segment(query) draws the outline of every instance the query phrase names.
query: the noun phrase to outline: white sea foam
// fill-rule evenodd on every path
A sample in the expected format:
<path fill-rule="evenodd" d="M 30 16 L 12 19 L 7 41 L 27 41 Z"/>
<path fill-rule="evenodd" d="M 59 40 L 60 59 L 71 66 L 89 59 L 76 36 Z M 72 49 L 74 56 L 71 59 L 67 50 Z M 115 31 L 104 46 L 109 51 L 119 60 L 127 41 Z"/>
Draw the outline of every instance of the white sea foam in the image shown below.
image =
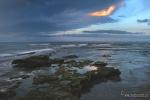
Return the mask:
<path fill-rule="evenodd" d="M 62 48 L 75 47 L 77 47 L 77 45 L 73 44 L 67 44 L 65 45 L 61 45 Z"/>
<path fill-rule="evenodd" d="M 85 66 L 82 68 L 81 69 L 76 67 L 72 67 L 72 69 L 77 71 L 77 73 L 84 74 L 87 72 L 94 70 L 97 70 L 97 67 L 96 66 L 92 66 L 88 65 L 89 66 Z"/>
<path fill-rule="evenodd" d="M 85 47 L 89 44 L 78 44 L 79 47 Z"/>
<path fill-rule="evenodd" d="M 48 46 L 49 44 L 48 43 L 44 43 L 36 44 L 33 43 L 28 45 L 33 46 Z"/>
<path fill-rule="evenodd" d="M 38 55 L 51 53 L 56 51 L 55 50 L 50 48 L 46 48 L 48 49 L 43 49 L 33 50 L 20 52 L 19 51 L 18 55 L 24 55 L 29 54 Z"/>
<path fill-rule="evenodd" d="M 0 54 L 0 57 L 6 57 L 13 56 L 15 54 L 4 53 L 2 54 Z"/>
<path fill-rule="evenodd" d="M 61 45 L 62 48 L 66 48 L 73 47 L 84 47 L 88 45 L 89 44 L 67 44 L 65 45 Z"/>
<path fill-rule="evenodd" d="M 49 55 L 51 53 L 55 53 L 55 50 L 51 48 L 47 48 L 45 49 L 40 49 L 34 50 L 24 51 L 20 51 L 12 52 L 12 54 L 10 53 L 11 54 L 7 53 L 9 54 L 5 53 L 7 54 L 3 53 L 5 54 L 0 54 L 0 61 L 4 61 L 6 62 L 0 64 L 4 66 L 7 65 L 6 61 L 12 59 L 25 58 L 30 56 L 43 55 Z"/>
<path fill-rule="evenodd" d="M 111 47 L 111 44 L 92 44 L 91 47 Z"/>

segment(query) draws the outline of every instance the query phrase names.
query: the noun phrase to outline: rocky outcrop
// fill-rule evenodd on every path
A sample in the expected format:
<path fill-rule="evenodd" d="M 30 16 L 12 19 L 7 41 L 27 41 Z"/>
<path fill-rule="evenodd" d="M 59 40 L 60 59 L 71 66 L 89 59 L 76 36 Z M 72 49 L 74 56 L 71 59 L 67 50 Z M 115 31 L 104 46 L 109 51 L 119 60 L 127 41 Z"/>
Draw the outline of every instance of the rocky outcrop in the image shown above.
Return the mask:
<path fill-rule="evenodd" d="M 102 67 L 107 65 L 107 63 L 100 61 L 96 61 L 93 65 L 98 67 Z"/>
<path fill-rule="evenodd" d="M 0 99 L 3 100 L 7 100 L 7 99 L 15 96 L 16 95 L 15 91 L 11 90 L 1 90 L 0 93 Z"/>
<path fill-rule="evenodd" d="M 14 66 L 15 67 L 21 67 L 28 68 L 41 67 L 52 65 L 51 64 L 49 60 L 49 56 L 41 55 L 39 56 L 32 56 L 27 58 L 21 59 L 17 59 L 12 61 L 12 63 Z"/>
<path fill-rule="evenodd" d="M 76 55 L 69 55 L 62 57 L 65 59 L 71 59 L 78 58 L 78 56 Z"/>
<path fill-rule="evenodd" d="M 54 81 L 57 81 L 58 79 L 58 77 L 54 75 L 53 76 L 51 75 L 39 75 L 33 78 L 33 84 L 39 84 L 50 83 Z"/>
<path fill-rule="evenodd" d="M 86 90 L 87 89 L 88 89 L 97 83 L 101 81 L 102 82 L 103 78 L 105 81 L 110 80 L 116 80 L 120 79 L 120 75 L 121 73 L 119 70 L 112 67 L 106 67 L 107 63 L 99 61 L 94 62 L 90 60 L 80 60 L 70 59 L 72 58 L 76 58 L 75 56 L 71 56 L 69 55 L 68 57 L 60 58 L 50 58 L 47 56 L 33 56 L 28 58 L 15 60 L 11 63 L 18 67 L 32 68 L 48 66 L 50 67 L 51 64 L 58 64 L 58 68 L 56 72 L 52 74 L 41 75 L 33 76 L 33 84 L 36 85 L 44 85 L 45 83 L 48 84 L 46 90 L 47 91 L 31 91 L 24 97 L 18 100 L 42 100 L 40 99 L 48 100 L 46 99 L 53 100 L 59 100 L 57 99 L 64 100 L 77 100 L 77 98 L 80 94 L 81 92 Z M 85 73 L 79 73 L 83 71 Z M 69 59 L 65 60 L 67 59 L 65 58 L 71 58 Z M 65 99 L 68 98 L 70 99 Z"/>

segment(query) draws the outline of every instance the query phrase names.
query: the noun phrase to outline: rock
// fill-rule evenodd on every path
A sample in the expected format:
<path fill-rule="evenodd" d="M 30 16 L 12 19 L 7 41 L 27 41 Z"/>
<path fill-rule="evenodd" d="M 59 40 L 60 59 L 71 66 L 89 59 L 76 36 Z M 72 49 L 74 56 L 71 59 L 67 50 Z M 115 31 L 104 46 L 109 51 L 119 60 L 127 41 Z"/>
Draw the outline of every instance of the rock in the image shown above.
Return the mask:
<path fill-rule="evenodd" d="M 86 75 L 82 75 L 84 76 L 79 76 L 73 77 L 71 78 L 72 82 L 73 85 L 75 81 L 75 83 L 78 82 L 80 83 L 80 85 L 85 82 L 88 82 L 90 80 L 88 76 Z"/>
<path fill-rule="evenodd" d="M 48 61 L 52 64 L 63 64 L 64 63 L 64 59 L 56 58 L 52 59 L 51 59 Z"/>
<path fill-rule="evenodd" d="M 101 72 L 101 75 L 106 76 L 111 76 L 120 75 L 122 73 L 117 69 L 115 69 L 112 67 L 108 68 L 104 68 Z"/>
<path fill-rule="evenodd" d="M 71 81 L 65 80 L 63 81 L 61 81 L 60 84 L 63 85 L 67 85 L 71 83 Z"/>
<path fill-rule="evenodd" d="M 75 76 L 70 79 L 71 81 L 70 85 L 69 83 L 71 89 L 70 92 L 74 94 L 79 94 L 81 92 L 85 85 L 89 83 L 90 81 L 88 75 L 87 76 L 85 75 L 83 76 Z"/>
<path fill-rule="evenodd" d="M 93 65 L 97 67 L 104 67 L 108 64 L 107 63 L 99 61 L 98 61 L 93 64 Z"/>
<path fill-rule="evenodd" d="M 4 89 L 0 89 L 0 99 L 4 100 L 10 98 L 15 97 L 13 96 L 17 96 L 16 95 L 15 91 L 11 90 Z"/>
<path fill-rule="evenodd" d="M 90 64 L 94 61 L 90 60 L 82 60 L 84 61 L 79 61 L 82 63 L 86 65 Z"/>
<path fill-rule="evenodd" d="M 92 63 L 94 61 L 88 60 L 82 60 L 78 62 L 78 67 L 82 68 L 83 67 Z"/>
<path fill-rule="evenodd" d="M 65 59 L 74 59 L 79 57 L 76 55 L 68 55 L 63 57 Z"/>
<path fill-rule="evenodd" d="M 51 65 L 49 61 L 49 56 L 41 55 L 39 56 L 33 56 L 23 59 L 17 59 L 13 61 L 12 60 L 12 64 L 15 64 L 14 67 L 18 67 L 31 68 L 39 67 L 43 67 Z"/>
<path fill-rule="evenodd" d="M 8 91 L 9 93 L 9 90 L 13 90 L 17 88 L 18 88 L 21 83 L 21 81 L 17 81 L 15 80 L 13 81 L 7 80 L 7 82 L 2 83 L 0 86 L 0 90 L 1 94 L 3 91 L 4 93 Z"/>
<path fill-rule="evenodd" d="M 78 66 L 78 64 L 76 60 L 67 60 L 69 61 L 65 61 L 65 63 L 67 67 L 71 67 Z"/>
<path fill-rule="evenodd" d="M 65 60 L 65 62 L 63 63 L 68 64 L 74 64 L 78 61 L 74 60 Z"/>
<path fill-rule="evenodd" d="M 68 64 L 67 67 L 77 67 L 81 68 L 92 63 L 94 61 L 88 60 L 84 60 L 78 61 L 74 60 L 70 60 L 65 62 L 65 63 Z"/>
<path fill-rule="evenodd" d="M 119 70 L 112 67 L 99 67 L 98 70 L 89 72 L 88 74 L 89 74 L 91 78 L 96 79 L 107 79 L 110 80 L 108 79 L 114 76 L 118 76 L 118 78 L 121 73 Z"/>
<path fill-rule="evenodd" d="M 12 84 L 7 88 L 11 89 L 15 89 L 19 87 L 19 85 L 23 82 L 19 81 L 15 81 L 17 82 L 12 82 Z"/>
<path fill-rule="evenodd" d="M 84 89 L 88 89 L 97 83 L 97 79 L 99 83 L 101 80 L 102 79 L 110 80 L 110 77 L 114 77 L 117 76 L 118 78 L 121 72 L 117 69 L 110 67 L 106 67 L 107 63 L 98 61 L 94 63 L 93 64 L 91 60 L 83 60 L 77 61 L 73 59 L 68 59 L 66 60 L 57 58 L 51 59 L 48 58 L 46 61 L 49 63 L 47 64 L 57 64 L 59 65 L 56 72 L 52 75 L 45 75 L 45 73 L 41 75 L 38 75 L 33 78 L 33 84 L 40 86 L 45 84 L 46 83 L 48 84 L 46 90 L 44 87 L 44 91 L 40 88 L 38 86 L 37 92 L 36 89 L 25 96 L 26 97 L 18 100 L 75 100 L 71 98 L 78 97 L 80 96 L 78 96 Z M 77 73 L 77 69 L 84 69 L 84 68 L 88 69 L 88 71 L 86 73 L 80 74 L 82 73 Z M 91 66 L 89 67 L 85 67 L 87 66 Z M 68 98 L 69 96 L 69 99 L 65 99 Z M 94 69 L 95 70 L 91 70 L 92 69 Z M 32 59 L 31 62 L 33 59 L 32 57 Z M 35 62 L 37 65 L 36 61 Z M 12 62 L 15 63 L 17 62 Z M 89 70 L 89 68 L 91 69 Z M 18 62 L 17 63 L 18 65 Z M 57 65 L 56 66 L 57 68 Z M 95 67 L 92 67 L 93 66 Z"/>
<path fill-rule="evenodd" d="M 65 67 L 64 66 L 60 66 L 60 67 L 56 73 L 56 75 L 61 76 L 61 80 L 67 80 L 70 76 L 71 78 L 73 74 L 71 70 L 69 70 Z"/>
<path fill-rule="evenodd" d="M 53 75 L 39 75 L 33 78 L 33 84 L 38 84 L 51 83 L 58 80 L 59 78 L 57 76 Z"/>
<path fill-rule="evenodd" d="M 96 62 L 92 65 L 98 67 L 98 70 L 89 72 L 89 73 L 91 76 L 92 77 L 93 76 L 94 77 L 107 78 L 115 76 L 119 76 L 121 73 L 119 70 L 112 67 L 104 67 L 108 64 L 107 63 L 99 61 Z"/>
<path fill-rule="evenodd" d="M 31 76 L 27 75 L 23 74 L 25 75 L 20 75 L 16 76 L 18 75 L 10 77 L 10 80 L 13 80 L 21 78 L 21 79 L 25 79 L 30 77 Z"/>
<path fill-rule="evenodd" d="M 34 56 L 23 59 L 17 59 L 13 61 L 12 60 L 12 64 L 14 64 L 14 67 L 19 67 L 30 68 L 43 67 L 50 66 L 52 64 L 63 64 L 64 63 L 64 59 L 56 58 L 52 59 L 48 58 L 50 57 L 45 55 L 42 55 L 38 56 Z"/>
<path fill-rule="evenodd" d="M 105 55 L 101 55 L 104 57 L 111 57 L 111 55 L 103 54 Z"/>

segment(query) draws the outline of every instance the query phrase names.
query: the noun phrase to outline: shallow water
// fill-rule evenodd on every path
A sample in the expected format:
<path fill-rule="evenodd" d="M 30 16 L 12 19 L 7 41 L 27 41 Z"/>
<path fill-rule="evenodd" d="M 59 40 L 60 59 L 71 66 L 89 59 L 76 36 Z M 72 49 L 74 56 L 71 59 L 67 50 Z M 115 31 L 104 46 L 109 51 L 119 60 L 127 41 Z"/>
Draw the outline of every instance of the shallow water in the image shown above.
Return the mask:
<path fill-rule="evenodd" d="M 145 48 L 137 45 L 129 46 L 124 46 L 125 49 L 123 50 L 117 49 L 115 46 L 115 49 L 109 50 L 111 53 L 111 57 L 107 59 L 111 66 L 117 67 L 120 71 L 121 69 L 121 81 L 117 82 L 108 82 L 99 84 L 94 86 L 89 93 L 85 94 L 81 96 L 81 100 L 89 100 L 93 99 L 95 100 L 99 100 L 100 98 L 104 100 L 120 100 L 124 99 L 131 100 L 139 100 L 139 98 L 131 97 L 127 97 L 121 96 L 121 92 L 124 91 L 131 94 L 132 93 L 138 93 L 139 91 L 143 91 L 139 93 L 142 93 L 148 95 L 149 95 L 150 91 L 150 74 L 149 76 L 150 68 L 150 49 L 148 45 Z M 146 96 L 145 98 L 140 98 L 140 100 L 146 100 L 150 99 Z M 135 48 L 139 48 L 140 49 L 135 49 Z M 120 48 L 119 45 L 118 48 Z M 147 88 L 146 89 L 146 90 L 143 89 Z M 103 49 L 102 51 L 104 52 Z"/>
<path fill-rule="evenodd" d="M 33 52 L 39 51 L 44 53 L 45 51 L 46 50 L 53 49 L 55 52 L 52 53 L 52 57 L 62 57 L 67 55 L 72 54 L 79 56 L 80 57 L 75 60 L 81 60 L 85 59 L 97 61 L 103 61 L 108 63 L 107 67 L 113 67 L 118 68 L 121 72 L 121 81 L 114 82 L 112 81 L 101 82 L 96 84 L 92 87 L 87 92 L 82 94 L 80 98 L 80 100 L 118 100 L 149 100 L 150 98 L 149 93 L 150 95 L 150 43 L 36 43 L 28 43 L 20 44 L 11 43 L 7 44 L 1 44 L 0 51 L 0 83 L 3 83 L 5 79 L 6 80 L 8 81 L 9 77 L 21 73 L 29 74 L 31 77 L 26 79 L 22 79 L 22 83 L 20 85 L 16 90 L 17 95 L 18 97 L 23 96 L 31 89 L 36 87 L 36 86 L 32 84 L 32 77 L 36 75 L 37 74 L 51 74 L 55 72 L 55 69 L 49 68 L 41 68 L 30 71 L 31 70 L 22 70 L 13 68 L 11 64 L 11 61 L 16 58 L 28 55 L 29 57 L 28 51 L 35 51 Z M 121 95 L 122 92 L 127 94 L 128 92 L 129 94 L 136 93 L 144 94 L 147 96 L 139 98 L 133 97 L 132 96 L 128 97 Z M 5 85 L 1 84 L 0 84 L 1 89 Z M 24 53 L 24 55 L 20 55 L 20 53 Z M 47 87 L 45 86 L 47 85 L 43 86 L 41 87 Z M 53 65 L 56 66 L 58 65 Z"/>

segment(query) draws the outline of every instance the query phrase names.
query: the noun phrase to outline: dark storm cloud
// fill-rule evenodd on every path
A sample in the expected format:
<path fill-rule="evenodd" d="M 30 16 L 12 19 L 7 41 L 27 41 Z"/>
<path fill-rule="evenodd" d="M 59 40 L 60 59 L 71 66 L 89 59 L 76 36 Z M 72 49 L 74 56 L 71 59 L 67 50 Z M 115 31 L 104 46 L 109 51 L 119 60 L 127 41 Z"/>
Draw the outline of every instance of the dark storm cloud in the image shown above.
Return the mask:
<path fill-rule="evenodd" d="M 145 23 L 150 22 L 150 19 L 138 19 L 137 22 L 141 23 Z"/>
<path fill-rule="evenodd" d="M 147 23 L 145 24 L 150 25 L 150 19 L 138 19 L 137 22 L 140 23 Z"/>
<path fill-rule="evenodd" d="M 103 33 L 116 34 L 131 34 L 131 32 L 124 31 L 118 30 L 99 30 L 95 31 L 84 31 L 82 32 L 89 33 Z"/>
<path fill-rule="evenodd" d="M 119 15 L 118 17 L 123 18 L 127 17 L 124 15 Z"/>
<path fill-rule="evenodd" d="M 79 16 L 81 17 L 71 18 L 73 19 L 66 17 L 65 18 L 62 16 L 58 16 L 61 17 L 57 19 L 57 16 L 56 18 L 52 18 L 52 21 L 51 19 L 45 20 L 36 20 L 22 21 L 13 24 L 5 27 L 6 26 L 1 27 L 0 30 L 1 32 L 6 33 L 17 33 L 15 32 L 22 34 L 20 33 L 25 33 L 27 35 L 31 35 L 34 33 L 49 32 L 50 34 L 50 32 L 54 33 L 56 31 L 66 31 L 70 29 L 79 28 L 81 28 L 88 25 L 100 23 L 102 24 L 103 23 L 110 23 L 117 22 L 117 20 L 115 20 L 109 17 L 97 18 L 99 17 L 95 18 L 87 17 Z M 7 29 L 9 30 L 6 30 Z M 32 31 L 32 34 L 31 33 Z"/>
<path fill-rule="evenodd" d="M 20 33 L 24 33 L 24 32 L 28 33 L 33 32 L 33 33 L 42 32 L 60 31 L 78 28 L 84 27 L 92 24 L 101 23 L 110 23 L 115 22 L 117 21 L 107 16 L 105 17 L 94 18 L 87 15 L 89 12 L 94 11 L 98 9 L 102 9 L 111 5 L 119 2 L 123 0 L 92 0 L 88 1 L 82 0 L 12 0 L 0 0 L 0 23 L 1 21 L 0 28 L 0 33 L 13 33 L 15 32 Z"/>
<path fill-rule="evenodd" d="M 92 31 L 86 30 L 81 33 L 79 34 L 60 34 L 60 36 L 76 36 L 83 37 L 81 36 L 86 37 L 95 37 L 108 36 L 115 36 L 113 35 L 117 36 L 120 36 L 125 35 L 123 36 L 127 35 L 125 36 L 129 35 L 127 36 L 135 35 L 139 35 L 142 33 L 132 32 L 125 31 L 119 30 L 100 30 Z"/>

